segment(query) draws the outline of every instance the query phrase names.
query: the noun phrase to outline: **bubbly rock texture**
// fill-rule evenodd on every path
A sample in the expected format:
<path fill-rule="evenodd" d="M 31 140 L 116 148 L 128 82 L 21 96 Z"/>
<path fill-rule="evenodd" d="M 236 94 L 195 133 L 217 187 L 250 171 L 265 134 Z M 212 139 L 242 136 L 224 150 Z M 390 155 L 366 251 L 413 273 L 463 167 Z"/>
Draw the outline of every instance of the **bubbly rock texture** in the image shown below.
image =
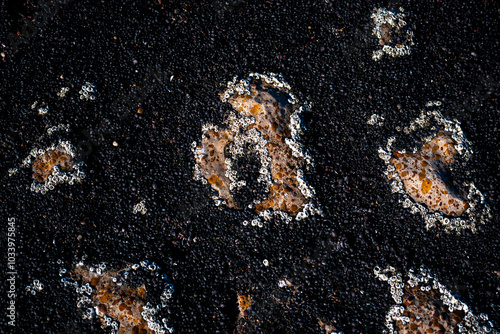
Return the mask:
<path fill-rule="evenodd" d="M 298 144 L 293 140 L 291 123 L 293 112 L 300 107 L 291 102 L 291 95 L 285 88 L 266 83 L 264 80 L 254 79 L 249 86 L 249 92 L 242 94 L 233 94 L 228 100 L 234 110 L 238 112 L 238 116 L 230 120 L 230 126 L 222 130 L 214 127 L 205 131 L 201 142 L 196 149 L 196 161 L 199 166 L 201 174 L 219 194 L 229 207 L 238 208 L 230 190 L 236 186 L 231 178 L 230 161 L 228 152 L 233 151 L 233 155 L 242 154 L 238 149 L 246 143 L 252 145 L 259 155 L 262 164 L 268 164 L 270 175 L 268 183 L 268 197 L 255 203 L 255 209 L 259 213 L 265 210 L 283 211 L 295 217 L 309 201 L 300 189 L 299 169 L 305 165 L 305 159 L 296 148 Z"/>
<path fill-rule="evenodd" d="M 417 273 L 412 268 L 407 274 L 408 280 L 404 284 L 402 275 L 396 272 L 395 267 L 388 267 L 383 270 L 376 266 L 373 273 L 382 281 L 386 281 L 390 286 L 391 295 L 396 304 L 391 307 L 386 315 L 386 329 L 381 333 L 392 334 L 405 334 L 410 333 L 417 334 L 474 333 L 498 333 L 493 327 L 486 314 L 475 316 L 467 305 L 456 298 L 454 294 L 434 278 L 425 268 L 421 267 Z"/>
<path fill-rule="evenodd" d="M 66 153 L 63 149 L 57 149 L 53 150 L 49 150 L 42 155 L 37 158 L 33 163 L 32 168 L 33 174 L 33 178 L 39 182 L 42 183 L 46 182 L 49 176 L 53 173 L 55 166 L 59 166 L 63 171 L 70 170 L 73 166 L 71 156 Z"/>
<path fill-rule="evenodd" d="M 214 189 L 218 192 L 221 199 L 225 200 L 228 206 L 233 208 L 237 207 L 230 191 L 230 180 L 226 175 L 225 157 L 224 150 L 227 144 L 233 141 L 234 132 L 227 130 L 215 131 L 217 130 L 209 130 L 205 135 L 198 149 L 203 151 L 203 153 L 197 156 L 197 162 L 201 167 L 202 174 L 208 181 Z"/>
<path fill-rule="evenodd" d="M 147 321 L 143 319 L 141 313 L 145 304 L 146 293 L 146 289 L 144 285 L 136 288 L 130 287 L 125 284 L 120 285 L 112 280 L 118 277 L 122 271 L 111 271 L 98 275 L 95 271 L 91 271 L 78 265 L 74 270 L 74 275 L 82 280 L 83 285 L 89 283 L 94 292 L 92 295 L 92 303 L 102 323 L 106 326 L 104 318 L 109 317 L 113 320 L 118 321 L 120 325 L 117 334 L 150 334 L 155 333 L 149 329 Z"/>
<path fill-rule="evenodd" d="M 454 146 L 455 143 L 449 134 L 441 131 L 417 152 L 413 154 L 393 152 L 393 157 L 390 161 L 403 181 L 405 190 L 416 202 L 425 204 L 430 210 L 434 212 L 438 211 L 448 216 L 457 217 L 461 215 L 469 206 L 466 200 L 459 194 L 453 188 L 448 181 L 447 173 L 450 165 L 454 163 L 457 152 Z"/>
<path fill-rule="evenodd" d="M 451 311 L 443 302 L 440 294 L 438 290 L 434 289 L 427 291 L 422 291 L 421 286 L 410 287 L 409 284 L 405 284 L 403 300 L 405 310 L 402 315 L 409 318 L 409 322 L 403 322 L 399 320 L 395 322 L 395 328 L 399 334 L 427 334 L 434 333 L 438 334 L 453 333 L 458 329 L 458 325 L 463 319 L 466 313 L 462 310 L 455 310 Z"/>
<path fill-rule="evenodd" d="M 384 54 L 390 55 L 392 57 L 397 57 L 407 55 L 411 53 L 411 49 L 414 44 L 413 38 L 414 34 L 407 24 L 406 19 L 406 14 L 402 12 L 396 13 L 383 8 L 378 8 L 373 11 L 371 17 L 374 23 L 372 34 L 378 38 L 378 44 L 383 48 L 373 51 L 372 58 L 376 61 L 380 60 Z"/>

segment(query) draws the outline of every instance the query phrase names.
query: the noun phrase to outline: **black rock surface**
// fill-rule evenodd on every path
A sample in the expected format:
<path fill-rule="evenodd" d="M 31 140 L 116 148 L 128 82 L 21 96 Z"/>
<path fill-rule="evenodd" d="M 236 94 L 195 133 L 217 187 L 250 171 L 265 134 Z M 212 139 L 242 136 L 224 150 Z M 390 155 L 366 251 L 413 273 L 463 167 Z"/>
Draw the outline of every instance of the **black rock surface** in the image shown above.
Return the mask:
<path fill-rule="evenodd" d="M 402 272 L 423 266 L 435 273 L 443 283 L 476 313 L 487 313 L 498 329 L 500 322 L 499 164 L 500 155 L 498 3 L 488 1 L 463 4 L 459 2 L 409 2 L 403 1 L 346 3 L 334 1 L 112 1 L 7 1 L 0 3 L 0 129 L 1 271 L 7 273 L 8 218 L 16 218 L 16 327 L 8 326 L 8 273 L 0 277 L 0 333 L 101 333 L 100 323 L 80 318 L 75 290 L 60 283 L 59 268 L 69 269 L 84 258 L 86 264 L 106 263 L 110 268 L 146 260 L 157 262 L 176 288 L 165 317 L 177 333 L 233 333 L 237 327 L 245 333 L 322 333 L 317 319 L 329 322 L 345 333 L 380 333 L 384 328 L 385 314 L 393 302 L 387 285 L 374 278 L 373 267 L 393 266 Z M 219 94 L 234 76 L 246 77 L 250 72 L 283 74 L 299 101 L 314 105 L 304 117 L 305 131 L 301 142 L 314 159 L 315 167 L 305 175 L 316 194 L 324 215 L 290 223 L 267 223 L 261 228 L 241 225 L 250 213 L 214 205 L 211 188 L 193 180 L 194 159 L 190 144 L 201 139 L 201 126 L 207 122 L 220 125 L 230 105 L 220 102 Z M 475 153 L 467 165 L 470 175 L 490 206 L 493 219 L 480 226 L 475 234 L 466 231 L 458 236 L 434 228 L 427 231 L 422 218 L 402 207 L 382 174 L 386 167 L 376 151 L 397 128 L 414 120 L 429 100 L 442 100 L 445 117 L 458 119 Z M 29 190 L 33 174 L 28 167 L 9 177 L 8 169 L 18 167 L 34 146 L 43 147 L 62 138 L 82 148 L 76 159 L 84 162 L 85 179 L 78 185 L 61 184 L 43 196 Z M 415 36 L 411 55 L 398 58 L 384 57 L 376 63 L 370 56 L 379 41 L 372 35 L 370 15 L 375 7 L 394 9 L 403 7 Z M 248 293 L 254 301 L 244 322 L 237 322 L 237 294 Z M 81 100 L 78 92 L 87 81 L 96 86 L 95 100 Z M 68 123 L 72 131 L 39 139 L 50 127 Z M 366 122 L 373 113 L 385 115 L 384 127 L 369 126 Z M 43 116 L 30 106 L 36 101 L 45 102 L 51 110 Z M 45 287 L 34 296 L 24 288 L 39 279 Z M 147 214 L 132 214 L 132 207 L 145 199 Z M 278 281 L 287 278 L 293 287 L 279 288 Z M 63 86 L 71 89 L 63 99 L 56 95 Z"/>

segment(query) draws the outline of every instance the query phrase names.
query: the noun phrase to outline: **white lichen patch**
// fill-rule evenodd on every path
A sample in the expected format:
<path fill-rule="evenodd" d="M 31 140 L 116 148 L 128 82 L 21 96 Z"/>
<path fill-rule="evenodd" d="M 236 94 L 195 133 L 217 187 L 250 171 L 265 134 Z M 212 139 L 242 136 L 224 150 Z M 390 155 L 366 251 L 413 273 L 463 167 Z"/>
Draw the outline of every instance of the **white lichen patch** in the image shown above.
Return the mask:
<path fill-rule="evenodd" d="M 95 93 L 97 93 L 97 89 L 95 85 L 89 82 L 87 82 L 83 85 L 82 85 L 81 89 L 79 92 L 80 96 L 80 100 L 91 100 L 91 101 L 95 100 Z"/>
<path fill-rule="evenodd" d="M 36 109 L 38 105 L 38 109 L 37 110 L 39 115 L 43 116 L 47 114 L 49 111 L 50 110 L 48 105 L 44 102 L 41 102 L 39 105 L 38 101 L 36 101 L 31 105 L 31 109 Z"/>
<path fill-rule="evenodd" d="M 83 162 L 74 163 L 75 154 L 75 150 L 69 141 L 60 141 L 57 145 L 54 143 L 44 149 L 33 149 L 27 157 L 23 161 L 21 167 L 26 168 L 31 166 L 34 180 L 30 187 L 31 191 L 44 194 L 48 191 L 53 190 L 58 184 L 67 183 L 71 185 L 82 182 L 85 177 L 85 174 L 82 168 Z"/>
<path fill-rule="evenodd" d="M 224 204 L 232 208 L 240 209 L 234 197 L 235 191 L 247 187 L 248 180 L 241 179 L 234 166 L 236 160 L 250 155 L 257 157 L 260 168 L 257 182 L 265 191 L 265 199 L 256 198 L 248 207 L 256 210 L 260 217 L 251 221 L 252 226 L 263 226 L 260 218 L 267 220 L 278 218 L 290 222 L 292 216 L 299 220 L 320 212 L 313 203 L 315 193 L 305 180 L 302 168 L 312 166 L 312 160 L 300 143 L 301 127 L 300 114 L 309 106 L 300 106 L 289 85 L 279 76 L 275 74 L 266 75 L 251 73 L 248 78 L 240 80 L 236 77 L 228 83 L 227 88 L 220 96 L 222 101 L 230 103 L 233 109 L 224 123 L 224 128 L 209 123 L 202 126 L 202 143 L 193 143 L 192 147 L 196 162 L 194 178 L 208 184 L 219 194 L 213 197 L 217 205 Z M 244 225 L 251 224 L 245 220 Z"/>
<path fill-rule="evenodd" d="M 415 147 L 402 151 L 397 151 L 393 148 L 396 137 L 389 138 L 385 147 L 378 148 L 379 156 L 385 163 L 387 167 L 384 173 L 390 183 L 391 191 L 401 195 L 400 203 L 414 214 L 419 214 L 424 218 L 427 229 L 435 227 L 438 222 L 443 226 L 446 232 L 454 231 L 458 233 L 466 228 L 475 233 L 478 224 L 482 224 L 491 218 L 490 210 L 482 193 L 470 182 L 461 185 L 461 193 L 451 185 L 448 179 L 448 174 L 456 168 L 459 156 L 461 164 L 465 164 L 471 157 L 473 153 L 469 142 L 465 137 L 458 121 L 445 119 L 438 110 L 421 111 L 420 116 L 405 127 L 398 130 L 409 136 L 422 129 L 431 130 L 432 134 L 418 139 L 423 143 L 421 147 Z M 429 102 L 426 107 L 439 107 L 441 102 Z"/>
<path fill-rule="evenodd" d="M 383 126 L 385 118 L 381 115 L 376 114 L 372 114 L 368 120 L 367 123 L 368 125 L 377 126 Z"/>
<path fill-rule="evenodd" d="M 57 94 L 57 95 L 60 99 L 64 98 L 69 90 L 69 88 L 67 87 L 62 87 L 60 91 Z"/>
<path fill-rule="evenodd" d="M 36 293 L 41 291 L 44 289 L 44 285 L 39 280 L 35 279 L 30 285 L 26 286 L 25 290 L 33 295 L 36 295 Z"/>
<path fill-rule="evenodd" d="M 59 124 L 58 126 L 54 126 L 47 129 L 47 135 L 50 136 L 59 131 L 65 132 L 69 132 L 70 130 L 69 124 Z"/>
<path fill-rule="evenodd" d="M 476 333 L 499 333 L 494 329 L 486 314 L 475 316 L 467 305 L 459 300 L 426 270 L 422 267 L 416 275 L 412 269 L 406 275 L 407 280 L 404 282 L 401 274 L 396 272 L 395 268 L 391 267 L 382 270 L 377 266 L 373 272 L 379 280 L 387 282 L 390 286 L 391 294 L 396 304 L 391 307 L 386 315 L 385 322 L 386 329 L 382 333 L 393 334 L 426 333 L 465 333 L 469 334 Z"/>
<path fill-rule="evenodd" d="M 141 202 L 135 205 L 134 206 L 132 210 L 133 214 L 135 214 L 139 213 L 143 215 L 145 215 L 147 213 L 147 209 L 145 205 L 145 200 L 142 200 Z"/>
<path fill-rule="evenodd" d="M 383 8 L 375 8 L 371 16 L 374 23 L 374 27 L 372 31 L 373 35 L 378 39 L 378 43 L 381 47 L 380 49 L 373 51 L 372 58 L 373 60 L 378 61 L 386 54 L 392 57 L 398 57 L 410 54 L 411 53 L 411 49 L 414 44 L 413 40 L 414 34 L 407 24 L 403 8 L 400 8 L 400 13 L 396 13 Z"/>

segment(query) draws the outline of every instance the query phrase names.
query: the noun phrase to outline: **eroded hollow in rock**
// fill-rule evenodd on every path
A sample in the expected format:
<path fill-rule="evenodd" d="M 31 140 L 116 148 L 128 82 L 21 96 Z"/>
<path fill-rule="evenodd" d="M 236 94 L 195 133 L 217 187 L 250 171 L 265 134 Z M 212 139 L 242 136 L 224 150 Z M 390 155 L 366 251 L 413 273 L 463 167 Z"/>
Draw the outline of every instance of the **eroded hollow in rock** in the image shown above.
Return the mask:
<path fill-rule="evenodd" d="M 301 169 L 308 163 L 297 138 L 300 131 L 299 106 L 293 96 L 285 85 L 276 85 L 267 77 L 258 77 L 249 78 L 243 89 L 238 88 L 237 92 L 232 92 L 222 99 L 229 102 L 236 113 L 231 115 L 226 122 L 228 125 L 224 130 L 212 125 L 205 125 L 201 142 L 194 149 L 199 175 L 207 180 L 227 206 L 234 208 L 241 208 L 251 203 L 257 212 L 270 211 L 282 211 L 295 217 L 309 202 L 312 192 L 303 179 Z M 256 160 L 260 163 L 251 163 Z"/>
<path fill-rule="evenodd" d="M 254 201 L 259 202 L 265 199 L 268 194 L 268 190 L 262 182 L 259 182 L 260 171 L 262 165 L 258 156 L 258 153 L 249 146 L 244 147 L 244 154 L 233 159 L 233 169 L 236 173 L 237 181 L 244 181 L 244 186 L 233 188 L 233 194 L 235 203 L 237 207 L 244 208 L 252 204 Z"/>

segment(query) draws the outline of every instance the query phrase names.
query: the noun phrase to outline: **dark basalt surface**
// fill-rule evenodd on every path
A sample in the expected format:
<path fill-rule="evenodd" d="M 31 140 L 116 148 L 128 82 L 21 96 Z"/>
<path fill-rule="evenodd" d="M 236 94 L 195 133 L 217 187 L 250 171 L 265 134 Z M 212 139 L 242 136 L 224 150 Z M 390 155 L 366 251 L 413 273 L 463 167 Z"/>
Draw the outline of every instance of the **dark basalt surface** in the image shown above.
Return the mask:
<path fill-rule="evenodd" d="M 100 323 L 82 319 L 76 305 L 77 293 L 60 282 L 59 269 L 72 267 L 83 258 L 88 265 L 106 262 L 109 269 L 147 259 L 160 265 L 176 289 L 165 315 L 177 333 L 232 333 L 237 325 L 237 294 L 246 293 L 254 299 L 246 320 L 238 323 L 245 333 L 321 333 L 318 317 L 346 333 L 379 333 L 384 329 L 385 314 L 393 302 L 386 284 L 374 278 L 373 267 L 392 265 L 401 273 L 424 265 L 477 314 L 485 312 L 499 329 L 500 319 L 499 167 L 500 155 L 498 4 L 490 1 L 462 4 L 451 2 L 361 1 L 349 4 L 333 1 L 282 2 L 278 1 L 66 1 L 47 23 L 14 49 L 7 34 L 19 32 L 36 13 L 50 7 L 47 3 L 9 0 L 0 4 L 0 43 L 4 44 L 5 57 L 0 57 L 1 273 L 7 272 L 7 218 L 16 218 L 16 327 L 7 326 L 7 275 L 0 280 L 0 333 L 100 333 Z M 281 72 L 300 101 L 314 104 L 311 111 L 303 117 L 306 130 L 301 142 L 315 160 L 315 169 L 306 173 L 324 213 L 301 222 L 264 224 L 262 228 L 241 225 L 249 212 L 214 206 L 210 187 L 193 180 L 194 159 L 190 143 L 200 140 L 202 123 L 220 124 L 231 107 L 221 102 L 218 95 L 235 75 L 245 77 L 251 72 Z M 426 231 L 423 219 L 403 208 L 383 177 L 384 164 L 376 151 L 396 129 L 415 119 L 428 100 L 443 100 L 443 114 L 461 121 L 466 137 L 472 142 L 474 154 L 467 167 L 476 186 L 485 195 L 494 216 L 475 233 L 447 234 L 437 228 Z M 79 152 L 86 176 L 81 185 L 61 184 L 44 196 L 29 190 L 33 173 L 27 168 L 10 177 L 7 170 L 18 166 L 36 144 L 66 139 L 75 145 L 88 139 L 84 133 L 90 133 L 96 145 L 91 144 L 91 152 Z M 371 34 L 371 11 L 376 7 L 393 9 L 403 6 L 416 37 L 410 56 L 372 61 L 371 54 L 379 41 Z M 78 91 L 87 81 L 97 86 L 95 101 L 80 100 Z M 72 131 L 39 140 L 48 127 L 69 123 Z M 369 126 L 365 123 L 374 112 L 385 115 L 384 127 Z M 34 101 L 44 102 L 51 108 L 45 117 L 30 108 Z M 34 296 L 24 289 L 38 278 L 46 287 Z M 132 207 L 145 198 L 147 215 L 132 214 Z M 139 96 L 132 108 L 119 104 L 132 94 Z M 278 288 L 278 281 L 286 277 L 295 287 Z M 56 97 L 62 86 L 71 88 L 64 99 Z"/>

